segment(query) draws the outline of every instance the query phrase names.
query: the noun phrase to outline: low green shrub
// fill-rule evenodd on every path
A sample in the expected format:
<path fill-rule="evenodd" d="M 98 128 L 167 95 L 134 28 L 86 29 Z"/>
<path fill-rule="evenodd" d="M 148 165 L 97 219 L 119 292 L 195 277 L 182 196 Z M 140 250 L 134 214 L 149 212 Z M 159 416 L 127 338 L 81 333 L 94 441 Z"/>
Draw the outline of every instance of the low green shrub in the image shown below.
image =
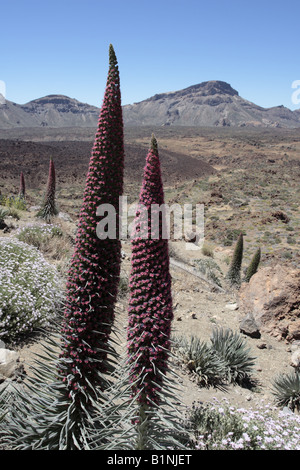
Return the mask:
<path fill-rule="evenodd" d="M 276 404 L 281 407 L 288 407 L 293 411 L 295 410 L 300 411 L 300 372 L 296 370 L 291 373 L 281 374 L 273 380 L 273 387 L 272 392 L 275 398 Z"/>
<path fill-rule="evenodd" d="M 220 279 L 220 275 L 223 276 L 223 274 L 220 268 L 216 262 L 212 259 L 208 258 L 209 259 L 202 259 L 194 260 L 194 263 L 197 269 L 203 274 L 207 277 L 207 279 L 213 282 L 221 287 L 222 283 Z"/>
<path fill-rule="evenodd" d="M 199 385 L 207 387 L 211 386 L 215 386 L 221 383 L 226 371 L 226 364 L 219 356 L 215 354 L 207 344 L 193 335 L 190 340 L 184 337 L 179 337 L 174 339 L 175 355 L 183 361 L 187 368 L 194 377 Z"/>
<path fill-rule="evenodd" d="M 26 209 L 26 201 L 24 197 L 17 195 L 19 196 L 10 196 L 6 197 L 5 201 L 5 205 L 8 207 L 23 211 L 27 210 Z"/>
<path fill-rule="evenodd" d="M 0 210 L 0 221 L 2 224 L 6 216 L 7 217 L 9 214 L 9 210 L 7 208 L 1 207 Z"/>
<path fill-rule="evenodd" d="M 250 355 L 250 350 L 247 346 L 245 341 L 241 335 L 229 329 L 217 328 L 213 330 L 213 333 L 211 339 L 211 349 L 222 358 L 227 365 L 226 378 L 229 383 L 237 383 L 240 385 L 244 385 L 249 383 L 254 364 L 255 358 Z"/>
<path fill-rule="evenodd" d="M 288 244 L 296 244 L 296 241 L 294 237 L 289 235 L 286 240 Z"/>
<path fill-rule="evenodd" d="M 119 283 L 118 294 L 119 298 L 122 298 L 126 296 L 129 291 L 129 280 L 127 275 L 125 274 L 127 273 L 121 273 Z"/>
<path fill-rule="evenodd" d="M 38 225 L 37 224 L 33 225 L 28 225 L 18 230 L 15 236 L 21 241 L 40 249 L 44 245 L 45 245 L 54 237 L 62 237 L 63 233 L 60 227 L 54 225 L 46 224 L 42 224 Z"/>
<path fill-rule="evenodd" d="M 242 233 L 244 237 L 246 234 L 246 232 L 242 230 L 238 229 L 232 229 L 228 228 L 224 231 L 226 232 L 222 232 L 223 244 L 225 246 L 231 246 L 235 240 L 236 242 L 238 238 L 241 233 Z"/>
<path fill-rule="evenodd" d="M 210 343 L 202 342 L 199 338 L 192 336 L 188 339 L 184 337 L 180 337 L 174 338 L 173 350 L 175 356 L 181 360 L 196 379 L 200 386 L 220 386 L 223 384 L 234 383 L 248 387 L 255 384 L 251 377 L 254 364 L 254 358 L 250 355 L 250 351 L 246 346 L 244 339 L 238 334 L 229 329 L 216 328 L 213 331 Z"/>
<path fill-rule="evenodd" d="M 201 249 L 203 255 L 206 256 L 213 258 L 214 256 L 213 247 L 210 245 L 206 243 L 204 243 L 202 247 L 202 251 Z"/>
<path fill-rule="evenodd" d="M 9 207 L 8 210 L 8 215 L 16 220 L 20 220 L 21 216 L 20 215 L 19 210 L 13 207 Z"/>

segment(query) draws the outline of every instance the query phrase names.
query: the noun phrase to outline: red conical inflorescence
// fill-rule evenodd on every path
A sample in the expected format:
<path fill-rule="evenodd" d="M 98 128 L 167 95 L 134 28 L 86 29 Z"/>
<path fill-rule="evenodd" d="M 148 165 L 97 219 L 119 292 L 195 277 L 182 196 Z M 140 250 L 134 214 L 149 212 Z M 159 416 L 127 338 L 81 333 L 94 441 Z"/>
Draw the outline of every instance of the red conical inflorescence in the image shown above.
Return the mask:
<path fill-rule="evenodd" d="M 96 214 L 98 207 L 102 204 L 110 204 L 115 208 L 118 222 L 119 199 L 123 190 L 124 155 L 123 124 L 119 75 L 117 60 L 112 45 L 109 47 L 109 68 L 105 93 L 99 117 L 98 127 L 92 152 L 86 182 L 83 203 L 80 214 L 75 249 L 68 275 L 66 308 L 64 315 L 63 335 L 65 339 L 62 348 L 61 358 L 65 359 L 63 363 L 62 372 L 68 384 L 69 392 L 73 394 L 90 394 L 95 387 L 101 386 L 101 374 L 107 371 L 107 345 L 114 319 L 114 306 L 118 290 L 121 256 L 121 243 L 119 239 L 98 239 L 96 229 L 100 219 Z"/>
<path fill-rule="evenodd" d="M 20 184 L 19 193 L 19 197 L 25 198 L 25 180 L 23 172 L 21 172 L 20 177 Z"/>
<path fill-rule="evenodd" d="M 49 222 L 50 222 L 51 218 L 59 213 L 56 206 L 55 198 L 56 184 L 56 180 L 55 167 L 52 158 L 50 158 L 49 169 L 46 192 L 42 206 L 37 215 L 37 216 L 42 218 Z"/>
<path fill-rule="evenodd" d="M 153 135 L 150 149 L 147 155 L 143 181 L 139 201 L 140 206 L 147 209 L 148 222 L 145 224 L 145 216 L 141 217 L 141 212 L 137 211 L 135 224 L 136 228 L 135 235 L 132 239 L 132 248 L 129 311 L 128 340 L 128 355 L 131 366 L 133 395 L 136 395 L 139 403 L 144 405 L 159 404 L 158 392 L 161 390 L 163 377 L 166 371 L 170 340 L 171 324 L 173 317 L 171 286 L 171 279 L 169 267 L 168 240 L 163 237 L 162 228 L 164 219 L 160 218 L 159 229 L 155 231 L 155 238 L 153 238 L 153 215 L 164 202 L 164 197 L 157 142 Z M 147 225 L 147 229 L 143 230 L 142 225 Z M 149 235 L 145 237 L 146 231 Z"/>

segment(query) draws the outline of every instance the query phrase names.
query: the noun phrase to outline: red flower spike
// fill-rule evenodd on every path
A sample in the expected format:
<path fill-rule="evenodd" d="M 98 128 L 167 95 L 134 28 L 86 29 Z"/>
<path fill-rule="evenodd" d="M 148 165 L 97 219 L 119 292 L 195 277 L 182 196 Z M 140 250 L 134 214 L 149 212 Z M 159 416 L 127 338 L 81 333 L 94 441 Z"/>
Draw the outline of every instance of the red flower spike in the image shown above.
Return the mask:
<path fill-rule="evenodd" d="M 20 184 L 19 193 L 19 197 L 25 198 L 25 180 L 23 172 L 21 172 L 20 177 Z"/>
<path fill-rule="evenodd" d="M 39 217 L 44 218 L 48 222 L 50 222 L 52 216 L 57 215 L 58 213 L 55 202 L 56 180 L 55 169 L 53 160 L 50 158 L 48 178 L 46 192 L 44 199 L 43 204 L 37 215 Z"/>
<path fill-rule="evenodd" d="M 67 294 L 67 304 L 64 315 L 64 324 L 63 331 L 68 340 L 63 344 L 61 356 L 67 360 L 63 362 L 62 371 L 63 375 L 68 376 L 69 386 L 72 390 L 78 389 L 93 393 L 92 388 L 102 385 L 99 373 L 106 371 L 105 363 L 107 358 L 106 347 L 114 321 L 114 307 L 118 289 L 121 258 L 121 243 L 119 239 L 106 239 L 102 240 L 97 237 L 96 228 L 100 218 L 96 214 L 97 207 L 101 204 L 112 204 L 116 210 L 118 226 L 119 199 L 123 191 L 124 154 L 123 127 L 119 74 L 116 57 L 111 44 L 109 54 L 110 58 L 106 89 L 98 123 L 98 128 L 92 150 L 82 206 L 80 214 L 75 249 L 68 275 Z M 71 353 L 75 349 L 79 361 L 76 365 L 76 372 L 72 372 L 74 364 Z"/>
<path fill-rule="evenodd" d="M 132 394 L 138 396 L 137 400 L 142 404 L 159 403 L 158 393 L 162 386 L 162 375 L 167 369 L 168 352 L 170 348 L 171 323 L 173 318 L 171 287 L 171 279 L 169 267 L 168 240 L 162 237 L 162 218 L 159 225 L 159 233 L 157 239 L 151 239 L 151 205 L 156 204 L 164 204 L 164 197 L 157 142 L 153 135 L 146 161 L 143 182 L 140 194 L 139 203 L 145 205 L 148 210 L 148 238 L 141 239 L 137 237 L 132 239 L 132 249 L 130 287 L 128 338 L 128 354 L 132 375 L 139 378 L 138 382 L 132 385 Z M 139 224 L 139 217 L 137 213 L 135 221 L 137 228 Z"/>

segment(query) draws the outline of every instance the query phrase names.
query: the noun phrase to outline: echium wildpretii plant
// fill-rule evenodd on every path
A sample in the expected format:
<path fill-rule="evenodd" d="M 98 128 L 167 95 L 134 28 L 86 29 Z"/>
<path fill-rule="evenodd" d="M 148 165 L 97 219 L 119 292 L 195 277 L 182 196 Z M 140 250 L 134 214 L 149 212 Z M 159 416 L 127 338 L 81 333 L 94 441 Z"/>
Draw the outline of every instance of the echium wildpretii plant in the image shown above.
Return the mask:
<path fill-rule="evenodd" d="M 240 286 L 241 280 L 241 268 L 243 256 L 243 235 L 241 232 L 237 240 L 234 250 L 233 256 L 231 262 L 228 272 L 226 276 L 231 286 L 235 286 L 236 287 Z"/>
<path fill-rule="evenodd" d="M 260 247 L 259 247 L 254 254 L 252 259 L 247 269 L 244 279 L 245 282 L 249 282 L 252 276 L 257 272 L 261 257 L 261 251 Z"/>
<path fill-rule="evenodd" d="M 52 217 L 58 214 L 58 210 L 56 206 L 55 196 L 56 188 L 56 180 L 55 167 L 52 158 L 50 157 L 48 178 L 46 191 L 42 205 L 40 209 L 37 214 L 37 216 L 46 220 L 46 222 L 50 222 Z"/>
<path fill-rule="evenodd" d="M 164 397 L 163 391 L 167 373 L 170 348 L 170 335 L 173 316 L 171 288 L 171 278 L 169 270 L 168 240 L 164 237 L 163 230 L 164 214 L 159 218 L 159 208 L 164 202 L 164 196 L 161 176 L 160 163 L 156 138 L 152 136 L 151 146 L 147 155 L 143 181 L 132 236 L 132 249 L 130 285 L 128 338 L 128 361 L 131 369 L 132 395 L 136 398 L 137 407 L 136 426 L 137 434 L 135 448 L 141 450 L 167 446 L 168 437 L 171 441 L 172 431 L 166 426 L 160 433 L 157 420 Z"/>
<path fill-rule="evenodd" d="M 24 174 L 22 171 L 20 175 L 20 179 L 19 196 L 21 198 L 25 198 L 25 181 Z"/>
<path fill-rule="evenodd" d="M 122 194 L 123 186 L 124 151 L 122 110 L 118 67 L 116 57 L 112 46 L 110 46 L 109 55 L 110 63 L 105 94 L 100 114 L 97 134 L 92 152 L 78 227 L 75 250 L 69 272 L 67 287 L 67 304 L 63 332 L 66 339 L 62 349 L 62 358 L 65 358 L 63 372 L 70 394 L 78 400 L 86 400 L 86 396 L 94 395 L 94 387 L 98 386 L 102 387 L 102 373 L 107 372 L 107 344 L 114 320 L 114 309 L 118 288 L 121 258 L 121 243 L 119 237 L 100 239 L 96 232 L 99 218 L 96 214 L 98 207 L 103 204 L 111 204 L 116 210 L 117 225 L 118 217 L 119 198 Z"/>
<path fill-rule="evenodd" d="M 123 137 L 123 125 L 118 65 L 113 46 L 109 47 L 109 69 L 105 93 L 87 176 L 82 208 L 80 214 L 75 248 L 68 276 L 66 288 L 66 299 L 63 311 L 62 325 L 58 325 L 59 331 L 60 353 L 57 353 L 57 340 L 54 341 L 54 353 L 52 346 L 48 347 L 46 357 L 47 367 L 38 366 L 38 374 L 32 387 L 29 401 L 25 398 L 18 400 L 21 404 L 15 406 L 6 433 L 6 438 L 12 447 L 24 449 L 80 449 L 105 448 L 109 443 L 109 434 L 117 429 L 115 409 L 111 388 L 116 358 L 115 350 L 111 345 L 111 336 L 114 324 L 114 310 L 119 280 L 121 256 L 121 243 L 119 239 L 99 239 L 96 230 L 99 219 L 96 214 L 99 205 L 108 203 L 114 206 L 118 214 L 119 201 L 123 188 L 124 150 Z M 36 393 L 32 394 L 34 388 Z"/>

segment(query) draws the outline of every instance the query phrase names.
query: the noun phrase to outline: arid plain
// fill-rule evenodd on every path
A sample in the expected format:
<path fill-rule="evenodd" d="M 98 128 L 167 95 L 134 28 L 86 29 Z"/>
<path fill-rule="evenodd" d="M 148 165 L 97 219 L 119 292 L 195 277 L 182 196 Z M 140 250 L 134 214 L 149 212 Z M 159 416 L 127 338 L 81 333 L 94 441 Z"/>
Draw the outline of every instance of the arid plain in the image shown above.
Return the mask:
<path fill-rule="evenodd" d="M 260 246 L 262 253 L 260 268 L 279 264 L 300 269 L 300 129 L 262 128 L 199 128 L 166 126 L 157 128 L 143 127 L 125 127 L 125 194 L 132 203 L 138 198 L 145 159 L 152 132 L 156 135 L 159 147 L 166 203 L 203 204 L 205 209 L 205 250 L 187 250 L 185 241 L 170 240 L 170 252 L 172 259 L 199 271 L 200 278 L 172 263 L 174 315 L 174 335 L 196 335 L 205 340 L 209 339 L 213 327 L 218 326 L 239 330 L 240 315 L 236 291 L 227 288 L 223 282 L 238 234 L 242 231 L 244 235 L 244 248 L 243 269 L 247 266 L 256 248 Z M 75 232 L 94 135 L 94 129 L 20 129 L 0 131 L 0 190 L 3 195 L 17 194 L 20 171 L 24 171 L 28 206 L 38 206 L 44 193 L 50 156 L 55 161 L 57 180 L 57 202 L 61 212 L 68 215 L 67 220 L 58 219 L 72 240 Z M 235 404 L 251 406 L 265 399 L 271 399 L 270 389 L 272 378 L 289 368 L 290 344 L 268 335 L 258 339 L 245 337 L 256 359 L 255 372 L 259 386 L 252 391 L 235 386 L 225 392 L 200 389 L 190 378 L 184 369 L 180 370 L 184 390 L 184 401 L 189 404 L 196 400 L 206 400 L 216 396 L 228 398 Z M 34 220 L 34 212 L 29 210 L 21 214 L 20 220 L 9 219 L 10 230 L 3 236 L 11 236 L 14 230 Z M 219 291 L 200 277 L 206 274 L 201 268 L 210 261 L 210 272 L 225 290 Z M 126 331 L 127 292 L 119 298 L 118 306 L 122 328 Z M 124 241 L 123 275 L 128 279 L 130 271 L 130 242 Z M 67 257 L 72 253 L 72 243 L 59 260 L 51 251 L 44 254 L 55 264 L 67 266 Z M 26 361 L 39 346 L 34 341 L 22 346 L 21 359 Z"/>

